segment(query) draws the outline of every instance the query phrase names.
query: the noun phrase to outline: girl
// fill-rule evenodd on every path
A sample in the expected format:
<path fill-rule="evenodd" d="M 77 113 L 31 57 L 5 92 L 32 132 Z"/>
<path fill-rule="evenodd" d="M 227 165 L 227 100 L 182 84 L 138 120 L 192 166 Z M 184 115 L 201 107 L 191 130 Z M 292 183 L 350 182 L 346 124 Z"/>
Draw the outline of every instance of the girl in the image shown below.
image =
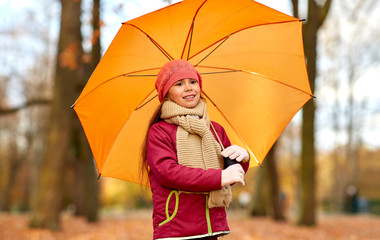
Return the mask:
<path fill-rule="evenodd" d="M 244 175 L 249 165 L 249 155 L 246 150 L 236 145 L 232 146 L 223 128 L 218 124 L 209 120 L 206 109 L 206 104 L 201 97 L 202 85 L 202 79 L 198 71 L 188 62 L 184 60 L 173 60 L 164 65 L 158 75 L 155 85 L 161 105 L 153 118 L 147 137 L 145 153 L 145 160 L 143 164 L 148 172 L 153 201 L 153 215 L 154 239 L 215 239 L 230 232 L 227 222 L 225 209 L 231 202 L 231 189 L 230 185 L 239 182 L 244 184 Z M 235 164 L 223 170 L 223 157 L 229 157 L 241 164 Z M 223 152 L 215 134 L 217 134 L 225 148 Z"/>

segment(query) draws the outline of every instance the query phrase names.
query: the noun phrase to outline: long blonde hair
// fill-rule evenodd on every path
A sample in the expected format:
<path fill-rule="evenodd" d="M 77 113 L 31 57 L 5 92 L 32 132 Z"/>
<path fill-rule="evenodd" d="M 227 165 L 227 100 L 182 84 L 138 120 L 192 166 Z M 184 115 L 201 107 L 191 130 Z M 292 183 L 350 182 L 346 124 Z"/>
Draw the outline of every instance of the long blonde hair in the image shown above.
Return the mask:
<path fill-rule="evenodd" d="M 148 183 L 149 167 L 146 160 L 147 154 L 147 144 L 149 132 L 149 130 L 151 126 L 158 122 L 162 121 L 161 117 L 161 110 L 162 106 L 166 99 L 157 107 L 149 122 L 149 127 L 147 131 L 144 139 L 144 143 L 141 149 L 141 153 L 140 166 L 139 177 L 140 175 L 140 182 L 148 187 Z"/>

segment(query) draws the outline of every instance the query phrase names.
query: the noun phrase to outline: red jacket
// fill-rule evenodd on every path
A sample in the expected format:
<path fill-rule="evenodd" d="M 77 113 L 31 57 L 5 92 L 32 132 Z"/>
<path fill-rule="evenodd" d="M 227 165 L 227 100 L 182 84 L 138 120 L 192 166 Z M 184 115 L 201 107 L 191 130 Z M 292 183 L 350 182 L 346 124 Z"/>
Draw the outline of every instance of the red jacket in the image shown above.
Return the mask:
<path fill-rule="evenodd" d="M 213 169 L 205 170 L 198 168 L 192 168 L 179 165 L 177 161 L 176 148 L 176 136 L 177 126 L 162 121 L 155 124 L 150 128 L 147 143 L 147 162 L 150 168 L 149 177 L 153 201 L 153 215 L 154 239 L 191 239 L 196 236 L 198 237 L 222 235 L 230 233 L 226 218 L 226 212 L 224 207 L 212 208 L 208 208 L 207 203 L 208 195 L 202 194 L 191 194 L 183 193 L 179 194 L 178 190 L 193 192 L 205 192 L 221 189 L 221 169 Z M 218 123 L 212 122 L 224 146 L 228 148 L 231 144 L 223 128 Z M 249 161 L 241 164 L 246 172 L 248 169 Z"/>

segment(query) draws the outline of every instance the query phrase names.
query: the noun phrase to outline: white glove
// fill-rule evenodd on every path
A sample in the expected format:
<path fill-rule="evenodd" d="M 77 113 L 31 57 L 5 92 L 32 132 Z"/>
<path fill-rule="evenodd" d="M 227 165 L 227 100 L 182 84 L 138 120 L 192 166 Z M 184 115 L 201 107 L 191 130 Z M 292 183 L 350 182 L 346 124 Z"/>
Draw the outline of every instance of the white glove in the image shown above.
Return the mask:
<path fill-rule="evenodd" d="M 248 160 L 249 156 L 248 152 L 243 148 L 236 145 L 232 145 L 224 149 L 221 153 L 223 157 L 229 157 L 230 159 L 234 159 L 238 162 L 240 162 L 244 160 Z"/>
<path fill-rule="evenodd" d="M 245 185 L 244 178 L 245 173 L 241 165 L 239 164 L 234 164 L 223 170 L 222 171 L 222 176 L 221 185 L 224 186 L 230 185 L 238 182 L 242 184 L 243 185 Z"/>

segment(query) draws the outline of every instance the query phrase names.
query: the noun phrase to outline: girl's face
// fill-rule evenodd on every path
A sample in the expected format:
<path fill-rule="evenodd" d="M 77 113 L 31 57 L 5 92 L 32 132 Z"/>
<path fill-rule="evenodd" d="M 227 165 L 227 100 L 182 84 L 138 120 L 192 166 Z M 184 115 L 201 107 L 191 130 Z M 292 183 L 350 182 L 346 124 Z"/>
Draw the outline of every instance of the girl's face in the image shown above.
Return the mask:
<path fill-rule="evenodd" d="M 178 81 L 174 83 L 168 91 L 167 95 L 170 100 L 177 103 L 178 105 L 183 106 L 181 107 L 191 108 L 195 107 L 198 103 L 200 99 L 200 94 L 201 92 L 199 84 L 196 80 L 187 78 Z"/>

